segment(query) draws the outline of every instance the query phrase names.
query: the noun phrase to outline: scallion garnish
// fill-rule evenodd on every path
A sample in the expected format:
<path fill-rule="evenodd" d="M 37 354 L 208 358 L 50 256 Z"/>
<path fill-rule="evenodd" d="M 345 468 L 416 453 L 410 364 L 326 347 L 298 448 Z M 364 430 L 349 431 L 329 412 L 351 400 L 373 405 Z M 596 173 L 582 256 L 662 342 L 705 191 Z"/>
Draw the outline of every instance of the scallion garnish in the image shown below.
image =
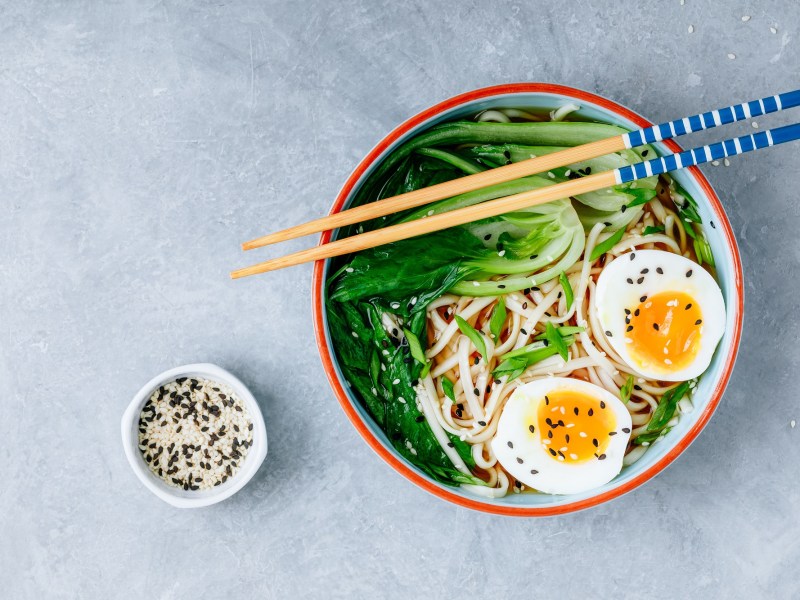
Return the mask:
<path fill-rule="evenodd" d="M 418 362 L 423 365 L 423 370 L 419 375 L 424 378 L 428 373 L 430 369 L 430 363 L 426 358 L 425 353 L 417 336 L 408 329 L 404 328 L 403 331 L 408 343 L 410 352 L 413 358 Z"/>
<path fill-rule="evenodd" d="M 574 299 L 574 295 L 573 290 L 569 281 L 563 270 L 559 276 L 559 281 L 563 289 L 566 301 L 566 305 L 567 311 L 571 309 Z"/>
<path fill-rule="evenodd" d="M 453 383 L 446 377 L 442 377 L 442 387 L 445 394 L 449 399 L 455 402 L 455 395 Z"/>
<path fill-rule="evenodd" d="M 468 337 L 481 355 L 486 360 L 488 360 L 487 355 L 487 351 L 485 341 L 482 335 L 465 320 L 457 314 L 455 320 L 461 332 Z"/>
<path fill-rule="evenodd" d="M 546 324 L 545 336 L 550 344 L 562 358 L 566 362 L 569 358 L 567 345 L 552 322 L 548 321 Z"/>
<path fill-rule="evenodd" d="M 594 247 L 590 256 L 590 260 L 594 261 L 614 247 L 622 238 L 625 232 L 625 228 L 623 227 L 608 238 Z"/>
<path fill-rule="evenodd" d="M 659 431 L 664 428 L 673 416 L 679 400 L 685 396 L 689 389 L 689 382 L 686 381 L 671 389 L 664 393 L 661 398 L 658 405 L 654 411 L 646 428 L 647 432 Z"/>
<path fill-rule="evenodd" d="M 499 341 L 500 334 L 507 317 L 507 310 L 506 310 L 504 298 L 501 295 L 490 319 L 490 330 L 495 341 Z"/>
<path fill-rule="evenodd" d="M 649 235 L 653 234 L 662 233 L 665 231 L 665 227 L 662 225 L 655 226 L 646 226 L 643 231 L 643 235 Z"/>
<path fill-rule="evenodd" d="M 628 403 L 630 399 L 634 383 L 634 379 L 632 375 L 629 375 L 625 383 L 620 390 L 620 398 L 623 403 Z"/>

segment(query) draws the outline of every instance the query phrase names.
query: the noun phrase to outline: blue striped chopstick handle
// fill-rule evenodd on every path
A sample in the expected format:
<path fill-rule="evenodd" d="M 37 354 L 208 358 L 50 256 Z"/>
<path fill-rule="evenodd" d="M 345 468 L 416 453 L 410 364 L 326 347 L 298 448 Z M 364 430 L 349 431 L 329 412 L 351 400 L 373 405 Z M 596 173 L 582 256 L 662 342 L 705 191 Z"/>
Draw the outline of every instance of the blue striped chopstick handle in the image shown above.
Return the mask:
<path fill-rule="evenodd" d="M 642 162 L 616 169 L 614 172 L 617 183 L 619 184 L 720 159 L 800 139 L 800 123 L 798 123 L 739 137 Z"/>
<path fill-rule="evenodd" d="M 627 148 L 631 148 L 718 126 L 727 124 L 795 107 L 800 106 L 800 89 L 704 113 L 630 132 L 622 136 Z"/>

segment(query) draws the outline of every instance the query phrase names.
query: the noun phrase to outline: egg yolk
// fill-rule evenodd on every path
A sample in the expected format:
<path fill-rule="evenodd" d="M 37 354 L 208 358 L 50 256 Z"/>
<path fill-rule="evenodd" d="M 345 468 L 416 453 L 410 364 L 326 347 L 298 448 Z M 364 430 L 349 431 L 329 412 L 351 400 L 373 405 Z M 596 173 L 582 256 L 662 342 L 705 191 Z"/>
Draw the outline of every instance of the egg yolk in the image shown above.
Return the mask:
<path fill-rule="evenodd" d="M 626 309 L 626 338 L 632 358 L 643 367 L 658 368 L 666 372 L 681 370 L 692 363 L 698 351 L 702 330 L 702 313 L 698 304 L 690 295 L 682 292 L 661 292 L 649 297 L 643 296 L 638 306 L 632 309 Z"/>
<path fill-rule="evenodd" d="M 542 445 L 553 459 L 563 462 L 579 463 L 591 460 L 605 460 L 605 451 L 612 436 L 617 434 L 616 428 L 616 419 L 612 409 L 602 400 L 573 390 L 556 390 L 545 396 L 543 401 L 539 403 L 536 418 L 536 426 Z M 528 428 L 534 433 L 533 424 Z"/>

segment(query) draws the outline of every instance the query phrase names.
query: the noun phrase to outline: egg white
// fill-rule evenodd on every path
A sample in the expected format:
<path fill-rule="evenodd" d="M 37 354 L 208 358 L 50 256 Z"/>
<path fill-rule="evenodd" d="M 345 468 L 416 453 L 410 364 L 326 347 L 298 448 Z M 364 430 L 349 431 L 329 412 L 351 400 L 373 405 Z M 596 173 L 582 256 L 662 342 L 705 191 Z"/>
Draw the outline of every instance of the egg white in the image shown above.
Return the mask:
<path fill-rule="evenodd" d="M 721 290 L 711 275 L 694 261 L 675 253 L 658 250 L 636 250 L 619 256 L 604 267 L 599 276 L 596 287 L 595 302 L 597 313 L 603 331 L 596 334 L 605 336 L 612 347 L 629 367 L 644 377 L 665 381 L 683 381 L 697 377 L 707 369 L 725 329 L 725 306 Z M 683 292 L 692 297 L 702 312 L 703 323 L 696 353 L 691 363 L 682 368 L 671 369 L 668 365 L 642 365 L 630 352 L 626 337 L 625 308 L 637 307 L 641 296 L 652 296 L 661 292 Z M 647 275 L 642 276 L 642 269 L 648 269 Z"/>
<path fill-rule="evenodd" d="M 606 390 L 591 383 L 576 379 L 557 377 L 549 377 L 528 383 L 516 389 L 506 403 L 500 416 L 496 434 L 491 443 L 492 450 L 503 468 L 525 485 L 544 493 L 555 494 L 570 494 L 584 492 L 608 483 L 620 472 L 631 431 L 631 416 L 621 400 Z M 559 390 L 569 390 L 604 401 L 607 409 L 614 411 L 617 435 L 611 437 L 604 452 L 607 457 L 603 460 L 593 460 L 577 463 L 559 461 L 550 455 L 541 436 L 545 433 L 538 426 L 533 433 L 529 430 L 529 417 L 538 413 L 539 405 L 545 401 L 545 396 Z M 569 415 L 565 415 L 564 419 L 569 426 Z"/>

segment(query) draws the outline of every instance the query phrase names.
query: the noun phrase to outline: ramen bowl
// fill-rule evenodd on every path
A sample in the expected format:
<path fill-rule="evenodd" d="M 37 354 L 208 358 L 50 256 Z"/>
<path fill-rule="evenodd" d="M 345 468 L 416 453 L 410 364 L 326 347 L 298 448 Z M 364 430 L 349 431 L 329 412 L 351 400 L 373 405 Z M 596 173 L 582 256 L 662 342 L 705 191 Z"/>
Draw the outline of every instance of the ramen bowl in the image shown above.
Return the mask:
<path fill-rule="evenodd" d="M 718 406 L 734 365 L 741 333 L 743 314 L 743 294 L 741 262 L 734 235 L 719 199 L 707 180 L 697 168 L 693 167 L 670 174 L 697 201 L 702 222 L 713 226 L 704 228 L 716 263 L 717 277 L 726 306 L 725 332 L 710 365 L 700 379 L 693 397 L 694 410 L 682 416 L 677 425 L 660 441 L 650 447 L 638 461 L 625 468 L 607 484 L 580 494 L 552 495 L 534 493 L 510 494 L 500 498 L 479 497 L 462 488 L 444 485 L 430 478 L 410 463 L 395 450 L 386 435 L 373 420 L 344 378 L 332 345 L 325 312 L 325 282 L 329 274 L 329 261 L 316 262 L 313 274 L 313 307 L 315 332 L 324 368 L 335 395 L 348 418 L 369 446 L 391 467 L 415 485 L 446 501 L 482 512 L 515 516 L 545 516 L 563 514 L 591 507 L 616 498 L 644 484 L 672 463 L 702 431 Z M 502 107 L 516 107 L 539 111 L 548 111 L 573 103 L 581 107 L 573 115 L 580 119 L 607 122 L 634 130 L 653 124 L 643 117 L 620 105 L 602 97 L 570 87 L 541 83 L 519 83 L 483 88 L 454 97 L 421 112 L 400 125 L 380 141 L 359 164 L 346 182 L 331 209 L 331 214 L 347 209 L 361 186 L 386 156 L 405 141 L 437 124 L 471 116 L 485 110 Z M 672 140 L 653 144 L 659 153 L 679 152 L 681 148 Z M 337 237 L 335 231 L 322 234 L 323 244 Z"/>

